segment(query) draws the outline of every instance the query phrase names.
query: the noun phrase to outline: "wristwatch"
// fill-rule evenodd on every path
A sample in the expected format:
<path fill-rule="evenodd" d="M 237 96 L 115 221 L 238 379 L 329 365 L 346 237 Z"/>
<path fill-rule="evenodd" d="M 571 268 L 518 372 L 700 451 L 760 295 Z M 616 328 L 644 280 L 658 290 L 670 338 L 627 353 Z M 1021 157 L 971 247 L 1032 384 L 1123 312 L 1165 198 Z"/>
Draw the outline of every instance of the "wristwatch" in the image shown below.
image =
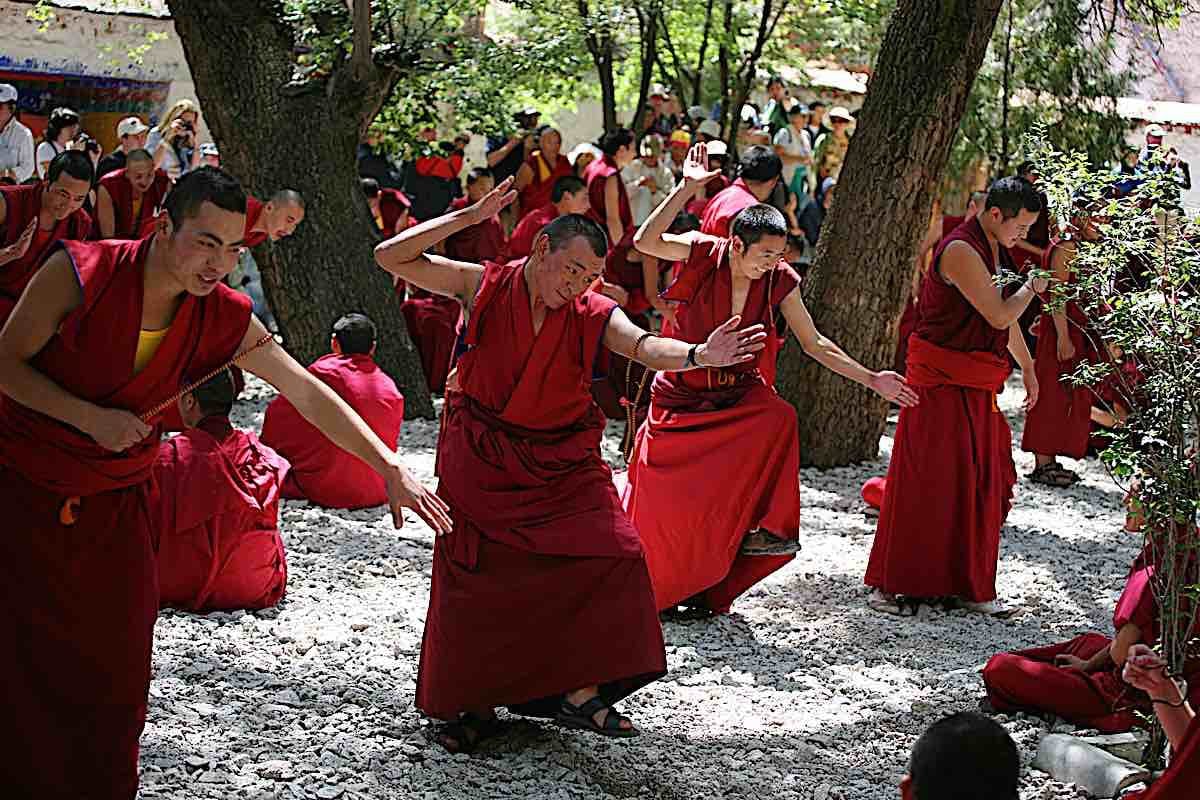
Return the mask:
<path fill-rule="evenodd" d="M 687 358 L 685 362 L 685 366 L 700 367 L 696 359 L 696 353 L 699 345 L 693 345 L 689 350 L 687 354 Z"/>

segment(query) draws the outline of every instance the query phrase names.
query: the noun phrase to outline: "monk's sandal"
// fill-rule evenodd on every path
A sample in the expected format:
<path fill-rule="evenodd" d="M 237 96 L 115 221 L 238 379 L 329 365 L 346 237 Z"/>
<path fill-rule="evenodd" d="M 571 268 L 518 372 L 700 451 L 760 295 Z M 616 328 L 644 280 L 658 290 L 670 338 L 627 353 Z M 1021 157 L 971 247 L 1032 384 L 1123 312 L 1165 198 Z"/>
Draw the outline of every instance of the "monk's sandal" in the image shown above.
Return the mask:
<path fill-rule="evenodd" d="M 740 554 L 747 556 L 776 556 L 793 555 L 801 551 L 801 546 L 798 540 L 783 539 L 767 531 L 760 529 L 747 535 L 742 543 Z"/>
<path fill-rule="evenodd" d="M 457 721 L 438 726 L 430 731 L 427 738 L 440 745 L 449 752 L 455 754 L 471 754 L 485 740 L 494 736 L 500 731 L 500 722 L 495 715 L 485 719 L 469 711 L 460 715 Z"/>
<path fill-rule="evenodd" d="M 622 738 L 631 738 L 640 735 L 640 731 L 634 727 L 629 719 L 623 716 L 598 696 L 576 706 L 564 699 L 561 704 L 560 711 L 556 718 L 556 722 L 563 727 L 591 732 L 607 737 Z M 593 716 L 601 710 L 607 710 L 603 725 L 597 724 Z M 632 726 L 627 729 L 621 727 L 621 722 L 629 722 Z"/>

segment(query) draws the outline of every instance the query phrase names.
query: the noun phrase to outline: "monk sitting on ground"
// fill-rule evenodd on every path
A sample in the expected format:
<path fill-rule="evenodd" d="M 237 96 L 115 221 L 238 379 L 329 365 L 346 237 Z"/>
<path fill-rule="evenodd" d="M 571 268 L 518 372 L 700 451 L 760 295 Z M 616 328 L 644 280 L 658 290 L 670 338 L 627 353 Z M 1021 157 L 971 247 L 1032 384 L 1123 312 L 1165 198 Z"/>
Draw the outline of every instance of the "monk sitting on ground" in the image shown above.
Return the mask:
<path fill-rule="evenodd" d="M 569 175 L 555 181 L 550 197 L 550 202 L 526 214 L 517 225 L 509 241 L 508 254 L 509 260 L 529 257 L 534 241 L 545 225 L 561 216 L 569 214 L 586 214 L 591 205 L 586 185 L 582 179 Z"/>
<path fill-rule="evenodd" d="M 1166 665 L 1158 655 L 1143 643 L 1132 647 L 1125 662 L 1123 677 L 1125 682 L 1145 693 L 1152 703 L 1157 717 L 1171 745 L 1170 763 L 1167 770 L 1145 791 L 1125 795 L 1124 800 L 1194 800 L 1200 781 L 1200 720 L 1194 710 L 1197 700 L 1194 692 L 1191 700 L 1187 700 L 1187 687 L 1167 674 Z"/>
<path fill-rule="evenodd" d="M 377 230 L 385 236 L 390 236 L 408 227 L 411 208 L 411 202 L 405 194 L 398 190 L 381 188 L 374 178 L 362 178 L 360 182 L 362 190 L 368 202 Z"/>
<path fill-rule="evenodd" d="M 155 167 L 153 156 L 145 150 L 135 150 L 128 154 L 125 168 L 110 173 L 100 180 L 97 196 L 96 208 L 99 237 L 103 239 L 139 239 L 144 226 L 155 218 L 172 183 L 166 172 Z"/>
<path fill-rule="evenodd" d="M 603 346 L 659 369 L 682 370 L 747 362 L 761 348 L 762 326 L 736 331 L 736 315 L 696 345 L 656 336 L 633 325 L 612 300 L 589 290 L 602 271 L 608 244 L 603 228 L 587 217 L 569 214 L 546 225 L 525 262 L 473 264 L 428 254 L 440 241 L 495 215 L 515 199 L 510 178 L 474 205 L 417 226 L 376 248 L 378 263 L 396 277 L 464 304 L 467 321 L 457 368 L 458 388 L 448 393 L 438 445 L 439 493 L 451 508 L 454 530 L 437 541 L 415 702 L 428 716 L 453 721 L 435 735 L 446 749 L 465 753 L 497 730 L 494 708 L 503 704 L 519 714 L 554 717 L 561 725 L 618 738 L 639 733 L 612 705 L 665 673 L 664 644 L 638 534 L 624 513 L 599 449 L 605 423 L 588 390 Z"/>
<path fill-rule="evenodd" d="M 306 205 L 303 197 L 299 192 L 288 189 L 278 190 L 265 204 L 252 196 L 247 196 L 247 217 L 245 239 L 245 247 L 255 247 L 268 240 L 273 242 L 292 235 L 304 219 L 306 212 Z"/>
<path fill-rule="evenodd" d="M 278 530 L 279 492 L 290 465 L 253 434 L 234 428 L 228 418 L 242 386 L 241 372 L 227 369 L 179 399 L 179 408 L 186 432 L 161 442 L 153 471 L 159 490 L 152 514 L 159 580 L 160 606 L 197 612 L 263 609 L 275 605 L 285 593 L 287 572 L 283 541 Z"/>
<path fill-rule="evenodd" d="M 911 599 L 951 597 L 968 611 L 1003 616 L 1013 613 L 997 602 L 995 584 L 1001 528 L 1009 512 L 1016 475 L 1011 452 L 1011 429 L 995 402 L 1011 371 L 1010 352 L 1021 367 L 1029 409 L 1037 402 L 1038 382 L 1029 352 L 1016 322 L 1046 281 L 1032 278 L 1014 293 L 1002 292 L 993 279 L 1000 269 L 1012 267 L 1006 249 L 1036 220 L 1041 201 L 1032 185 L 1015 176 L 994 182 L 982 213 L 953 231 L 938 246 L 919 301 L 919 322 L 909 344 L 906 378 L 920 396 L 920 405 L 901 410 L 875 539 L 864 582 L 874 590 L 867 604 L 873 609 L 894 615 L 915 612 Z"/>
<path fill-rule="evenodd" d="M 55 242 L 62 240 L 86 240 L 93 224 L 90 216 L 82 209 L 92 182 L 93 166 L 87 155 L 79 151 L 67 150 L 57 155 L 50 163 L 45 182 L 22 186 L 0 186 L 0 311 L 0 328 L 4 324 L 25 288 Z"/>
<path fill-rule="evenodd" d="M 320 434 L 284 396 L 271 401 L 264 418 L 262 441 L 289 461 L 292 466 L 283 487 L 283 496 L 288 499 L 306 499 L 313 504 L 328 508 L 359 508 L 379 505 L 386 501 L 386 488 L 379 475 L 367 465 Z M 376 347 L 376 326 L 363 314 L 352 313 L 342 317 L 334 324 L 330 345 L 332 353 L 322 357 L 308 367 L 309 373 L 328 386 L 354 410 L 389 448 L 396 449 L 404 413 L 404 399 L 389 376 L 380 369 L 373 358 Z"/>
<path fill-rule="evenodd" d="M 799 440 L 796 411 L 766 384 L 760 368 L 770 349 L 754 360 L 730 367 L 659 373 L 652 386 L 650 413 L 638 431 L 623 499 L 625 509 L 641 536 L 659 610 L 671 609 L 681 603 L 704 613 L 725 613 L 735 598 L 792 559 L 799 546 Z M 905 406 L 915 402 L 915 395 L 897 373 L 868 371 L 816 330 L 798 291 L 799 279 L 783 259 L 788 231 L 782 213 L 766 204 L 754 204 L 738 213 L 727 238 L 693 232 L 677 235 L 666 232 L 687 203 L 714 176 L 705 166 L 705 144 L 690 151 L 681 181 L 639 229 L 634 241 L 640 250 L 665 262 L 684 262 L 677 279 L 662 296 L 677 304 L 671 333 L 688 342 L 702 342 L 732 316 L 772 331 L 776 315 L 781 313 L 806 352 L 823 365 Z M 731 462 L 753 467 L 731 470 Z"/>
<path fill-rule="evenodd" d="M 903 800 L 1018 800 L 1021 766 L 1020 758 L 1016 745 L 1005 729 L 993 720 L 975 713 L 957 713 L 932 724 L 920 738 L 913 748 L 907 775 L 901 780 L 900 791 Z"/>

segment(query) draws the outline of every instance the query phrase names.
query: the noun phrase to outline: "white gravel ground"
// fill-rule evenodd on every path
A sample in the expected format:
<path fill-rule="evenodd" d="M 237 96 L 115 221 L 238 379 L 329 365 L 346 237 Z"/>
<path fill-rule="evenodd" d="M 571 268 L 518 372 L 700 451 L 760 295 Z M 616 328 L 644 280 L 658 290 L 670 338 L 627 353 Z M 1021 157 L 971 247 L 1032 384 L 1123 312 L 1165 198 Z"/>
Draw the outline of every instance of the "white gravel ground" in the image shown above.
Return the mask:
<path fill-rule="evenodd" d="M 335 513 L 288 501 L 281 517 L 291 571 L 287 597 L 274 611 L 200 616 L 165 611 L 158 625 L 149 719 L 142 742 L 142 798 L 669 798 L 772 798 L 776 800 L 877 800 L 894 797 L 913 741 L 927 725 L 948 712 L 975 709 L 983 691 L 978 672 L 993 652 L 1063 639 L 1089 628 L 1105 631 L 1138 542 L 1121 531 L 1120 493 L 1095 460 L 1077 465 L 1085 479 L 1069 491 L 1048 489 L 1021 479 L 1002 545 L 999 583 L 1002 599 L 1025 604 L 1031 613 L 1007 622 L 924 608 L 916 619 L 895 620 L 866 610 L 862 578 L 875 531 L 857 494 L 864 479 L 885 470 L 890 437 L 879 462 L 823 472 L 803 470 L 802 555 L 735 604 L 734 614 L 709 622 L 665 625 L 670 674 L 621 704 L 644 732 L 633 742 L 617 742 L 512 718 L 508 734 L 473 757 L 449 755 L 423 740 L 424 721 L 413 705 L 414 681 L 430 573 L 432 531 L 415 521 L 394 532 L 382 509 Z M 400 450 L 422 479 L 431 482 L 436 424 L 417 420 L 405 424 Z M 1074 797 L 1080 793 L 1026 767 L 1022 798 Z M 1027 766 L 1047 725 L 1036 719 L 1007 719 Z M 235 421 L 258 430 L 269 391 L 253 380 Z M 1011 419 L 1022 394 L 1018 382 L 1001 399 Z M 1018 471 L 1028 472 L 1032 458 L 1017 450 Z M 618 457 L 614 425 L 605 455 Z"/>

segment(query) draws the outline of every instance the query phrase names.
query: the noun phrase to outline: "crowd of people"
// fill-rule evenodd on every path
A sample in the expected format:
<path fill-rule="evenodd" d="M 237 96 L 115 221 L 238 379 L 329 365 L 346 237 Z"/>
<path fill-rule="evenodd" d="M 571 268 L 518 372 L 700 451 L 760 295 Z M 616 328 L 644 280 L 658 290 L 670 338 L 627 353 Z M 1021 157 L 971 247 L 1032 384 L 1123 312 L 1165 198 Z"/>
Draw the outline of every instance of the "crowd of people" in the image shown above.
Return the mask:
<path fill-rule="evenodd" d="M 888 476 L 871 486 L 882 508 L 866 578 L 870 609 L 902 616 L 933 600 L 999 618 L 1014 613 L 997 599 L 998 544 L 1016 484 L 1011 432 L 995 401 L 1016 363 L 1027 391 L 1025 448 L 1037 457 L 1031 480 L 1062 487 L 1076 479 L 1056 458 L 1086 453 L 1093 400 L 1057 385 L 1064 361 L 1102 357 L 1071 337 L 1072 308 L 1042 316 L 1033 355 L 1022 322 L 1049 280 L 1034 272 L 1012 293 L 995 284 L 997 271 L 1035 263 L 1067 282 L 1076 241 L 1099 236 L 1086 207 L 1062 222 L 1051 220 L 1031 167 L 995 180 L 959 218 L 936 215 L 920 252 L 896 366 L 864 367 L 814 326 L 799 290 L 850 143 L 846 108 L 797 104 L 774 78 L 764 111 L 743 110 L 733 153 L 705 108 L 676 112 L 665 89 L 654 86 L 639 131 L 620 128 L 565 153 L 561 134 L 528 109 L 517 115 L 518 133 L 489 141 L 486 163 L 462 174 L 467 137 L 439 143 L 433 122 L 422 128 L 423 150 L 399 170 L 368 140 L 358 153 L 363 197 L 375 223 L 377 265 L 388 273 L 431 391 L 444 395 L 434 493 L 412 478 L 397 451 L 405 398 L 373 360 L 381 333 L 371 320 L 346 308 L 330 329 L 330 353 L 304 369 L 253 314 L 251 300 L 225 283 L 244 249 L 290 236 L 306 215 L 305 198 L 283 187 L 264 202 L 249 196 L 196 136 L 197 108 L 181 101 L 152 129 L 136 116 L 119 123 L 120 148 L 106 155 L 81 146 L 77 114 L 60 108 L 30 161 L 29 184 L 0 187 L 0 496 L 14 515 L 14 535 L 0 538 L 0 640 L 13 655 L 0 669 L 8 728 L 22 731 L 5 784 L 34 796 L 135 796 L 138 740 L 145 719 L 154 620 L 161 605 L 199 612 L 272 606 L 286 592 L 287 558 L 278 524 L 281 497 L 337 508 L 388 506 L 398 528 L 410 508 L 437 534 L 415 698 L 440 746 L 464 754 L 501 732 L 497 707 L 606 737 L 633 738 L 641 732 L 615 705 L 666 673 L 662 618 L 711 619 L 793 558 L 801 545 L 797 411 L 774 391 L 776 361 L 790 331 L 812 359 L 901 407 Z M 1094 633 L 1053 647 L 996 655 L 983 674 L 989 712 L 1041 711 L 1107 730 L 1127 730 L 1155 709 L 1177 754 L 1146 800 L 1181 800 L 1194 784 L 1200 739 L 1188 684 L 1167 676 L 1152 647 L 1160 627 L 1152 594 L 1153 556 L 1134 563 L 1108 638 Z M 994 720 L 962 713 L 935 724 L 915 746 L 903 797 L 1016 799 L 1020 767 L 1014 743 Z M 258 437 L 229 420 L 246 369 L 278 389 Z M 599 455 L 607 418 L 625 419 L 628 470 L 615 476 Z M 0 166 L 16 185 L 25 180 L 0 148 Z"/>

